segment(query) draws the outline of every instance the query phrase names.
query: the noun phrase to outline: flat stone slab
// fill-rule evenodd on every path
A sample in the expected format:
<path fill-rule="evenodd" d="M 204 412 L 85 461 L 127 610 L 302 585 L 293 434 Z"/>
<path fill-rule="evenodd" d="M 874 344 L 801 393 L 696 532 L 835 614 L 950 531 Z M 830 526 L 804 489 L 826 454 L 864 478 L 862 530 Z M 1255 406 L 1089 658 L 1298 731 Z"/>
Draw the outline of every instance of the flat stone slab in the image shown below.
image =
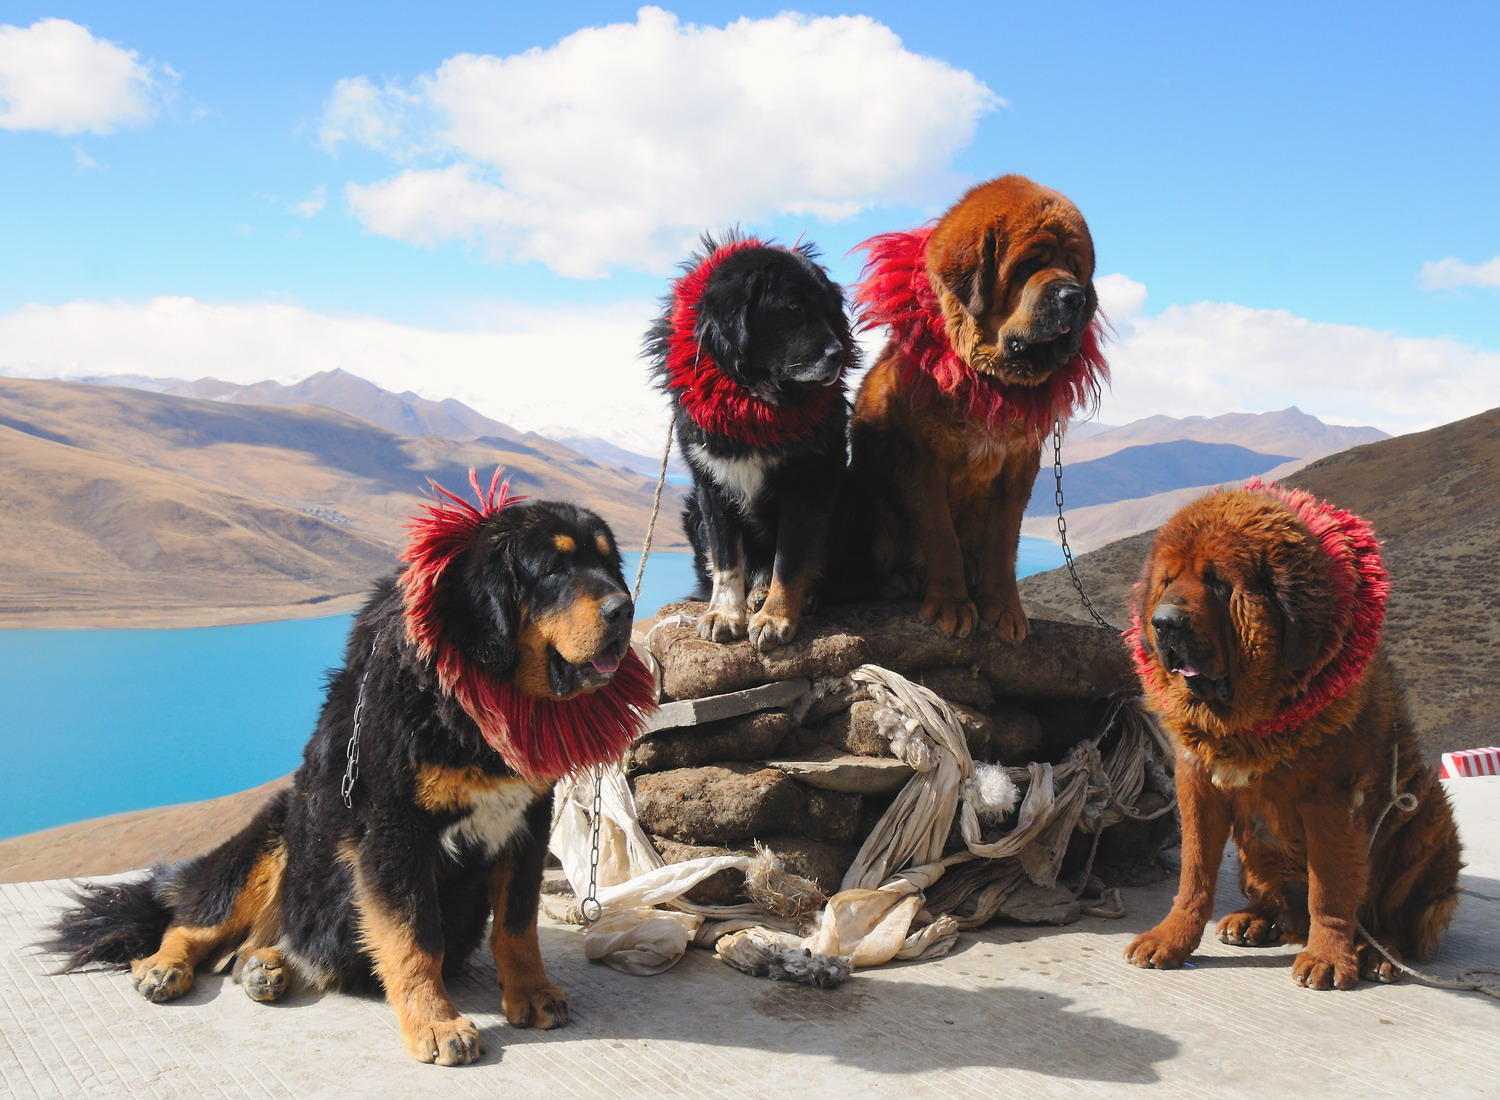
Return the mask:
<path fill-rule="evenodd" d="M 910 766 L 894 758 L 845 754 L 833 748 L 825 747 L 808 751 L 802 759 L 792 760 L 773 759 L 764 761 L 768 766 L 777 768 L 789 776 L 808 785 L 834 791 L 861 794 L 879 794 L 898 790 L 915 772 Z"/>
<path fill-rule="evenodd" d="M 277 1006 L 256 1005 L 224 976 L 202 975 L 193 993 L 167 1006 L 148 1005 L 117 972 L 48 976 L 52 962 L 26 950 L 63 897 L 64 883 L 0 885 L 0 1095 L 26 1097 L 493 1097 L 832 1095 L 926 1098 L 1021 1096 L 1245 1096 L 1249 1097 L 1492 1096 L 1500 1073 L 1500 1002 L 1406 982 L 1343 993 L 1300 990 L 1289 977 L 1294 949 L 1236 949 L 1208 939 L 1188 970 L 1138 971 L 1120 958 L 1125 944 L 1166 912 L 1175 883 L 1124 891 L 1129 916 L 1117 921 L 1088 918 L 1065 928 L 1002 926 L 963 935 L 954 953 L 940 960 L 861 971 L 838 990 L 825 991 L 749 978 L 696 949 L 674 970 L 649 979 L 628 976 L 585 961 L 576 930 L 544 923 L 540 938 L 552 977 L 570 994 L 574 1021 L 559 1031 L 516 1030 L 502 1022 L 491 964 L 477 955 L 472 972 L 451 987 L 459 1007 L 478 1023 L 487 1052 L 475 1066 L 450 1069 L 419 1065 L 403 1053 L 390 1009 L 376 998 L 297 995 Z M 1499 778 L 1451 781 L 1469 864 L 1457 919 L 1431 969 L 1440 973 L 1500 959 L 1500 782 Z M 1221 876 L 1219 914 L 1235 903 L 1233 865 Z"/>
<path fill-rule="evenodd" d="M 649 717 L 644 730 L 645 734 L 701 724 L 706 722 L 738 716 L 765 709 L 790 707 L 804 696 L 810 688 L 810 681 L 804 678 L 796 678 L 727 693 L 664 703 Z"/>

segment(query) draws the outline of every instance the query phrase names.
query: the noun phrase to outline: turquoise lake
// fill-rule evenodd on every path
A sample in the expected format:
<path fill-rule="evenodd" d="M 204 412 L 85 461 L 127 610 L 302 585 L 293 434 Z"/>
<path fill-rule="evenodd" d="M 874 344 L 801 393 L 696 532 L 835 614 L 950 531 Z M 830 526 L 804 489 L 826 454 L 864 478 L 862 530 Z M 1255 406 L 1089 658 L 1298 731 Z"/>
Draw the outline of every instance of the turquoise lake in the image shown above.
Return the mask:
<path fill-rule="evenodd" d="M 352 614 L 322 618 L 202 629 L 148 630 L 0 630 L 0 753 L 0 839 L 100 815 L 219 796 L 252 787 L 295 769 L 318 714 L 327 670 L 339 664 Z M 642 615 L 684 594 L 694 585 L 689 555 L 661 552 L 651 559 L 641 597 Z M 1023 576 L 1061 565 L 1060 548 L 1045 540 L 1022 538 L 1018 572 Z M 626 577 L 633 580 L 637 556 L 627 555 Z"/>

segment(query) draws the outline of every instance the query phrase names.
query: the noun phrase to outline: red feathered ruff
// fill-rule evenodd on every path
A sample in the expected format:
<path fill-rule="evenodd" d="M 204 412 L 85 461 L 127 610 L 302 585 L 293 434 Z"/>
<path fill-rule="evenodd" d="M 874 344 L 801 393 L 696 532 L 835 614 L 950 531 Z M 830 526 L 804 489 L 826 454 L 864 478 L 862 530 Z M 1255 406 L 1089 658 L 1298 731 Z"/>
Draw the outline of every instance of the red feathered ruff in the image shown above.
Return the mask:
<path fill-rule="evenodd" d="M 726 375 L 708 353 L 702 350 L 697 335 L 700 302 L 714 271 L 724 260 L 742 250 L 755 247 L 776 247 L 754 238 L 734 239 L 716 248 L 694 268 L 674 281 L 672 288 L 671 330 L 665 367 L 667 388 L 676 394 L 684 410 L 702 430 L 751 446 L 769 447 L 805 439 L 826 420 L 835 402 L 842 399 L 842 388 L 836 384 L 820 388 L 795 405 L 775 405 L 760 398 Z M 845 348 L 845 362 L 852 361 L 853 346 Z"/>
<path fill-rule="evenodd" d="M 1318 541 L 1329 562 L 1336 603 L 1333 626 L 1319 659 L 1326 663 L 1295 698 L 1289 699 L 1273 717 L 1244 732 L 1266 737 L 1301 726 L 1360 682 L 1380 643 L 1390 585 L 1375 532 L 1360 516 L 1321 500 L 1307 492 L 1253 479 L 1243 489 L 1264 494 L 1278 500 L 1297 516 Z M 1125 636 L 1139 676 L 1152 694 L 1159 697 L 1167 690 L 1168 674 L 1146 654 L 1139 610 Z"/>
<path fill-rule="evenodd" d="M 1065 421 L 1081 410 L 1092 410 L 1109 369 L 1101 348 L 1106 322 L 1098 309 L 1085 332 L 1079 352 L 1045 381 L 1033 387 L 999 382 L 977 372 L 951 347 L 938 299 L 926 270 L 925 251 L 934 227 L 928 226 L 914 230 L 877 235 L 857 246 L 869 255 L 855 298 L 861 310 L 861 329 L 888 326 L 890 339 L 901 351 L 904 382 L 932 386 L 962 406 L 969 417 L 995 428 L 1019 422 L 1030 438 L 1043 439 L 1057 419 Z"/>
<path fill-rule="evenodd" d="M 640 733 L 647 716 L 655 709 L 653 677 L 633 651 L 628 651 L 610 682 L 596 691 L 565 700 L 533 698 L 473 664 L 445 640 L 437 608 L 437 590 L 446 571 L 472 543 L 484 519 L 525 498 L 511 495 L 497 468 L 486 491 L 471 468 L 470 482 L 478 502 L 477 507 L 433 482 L 434 498 L 408 523 L 409 541 L 400 558 L 409 565 L 399 580 L 404 602 L 407 638 L 423 660 L 432 663 L 441 689 L 456 699 L 489 744 L 516 773 L 529 780 L 551 780 L 570 772 L 618 758 Z"/>

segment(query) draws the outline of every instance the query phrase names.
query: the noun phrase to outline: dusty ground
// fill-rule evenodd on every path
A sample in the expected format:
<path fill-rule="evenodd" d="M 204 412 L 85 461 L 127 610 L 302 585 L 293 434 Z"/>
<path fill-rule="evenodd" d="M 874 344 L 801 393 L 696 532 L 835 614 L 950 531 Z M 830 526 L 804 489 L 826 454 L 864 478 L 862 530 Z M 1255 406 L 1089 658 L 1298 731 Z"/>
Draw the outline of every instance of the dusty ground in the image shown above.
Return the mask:
<path fill-rule="evenodd" d="M 1493 1043 L 1500 1002 L 1408 983 L 1323 993 L 1299 989 L 1290 980 L 1291 949 L 1245 950 L 1210 942 L 1181 972 L 1136 971 L 1119 958 L 1125 943 L 1166 911 L 1172 885 L 1126 890 L 1129 914 L 1120 921 L 1089 919 L 1064 929 L 1005 926 L 963 936 L 957 952 L 942 960 L 863 971 L 838 990 L 828 992 L 750 979 L 697 950 L 666 975 L 638 979 L 584 961 L 576 931 L 547 923 L 540 938 L 552 975 L 570 994 L 575 1019 L 562 1031 L 510 1029 L 497 1014 L 493 971 L 485 961 L 452 988 L 458 1004 L 479 1025 L 487 1053 L 474 1067 L 444 1069 L 416 1064 L 401 1049 L 390 1010 L 377 999 L 299 994 L 275 1008 L 256 1005 L 226 978 L 208 975 L 184 999 L 165 1006 L 147 1004 L 118 973 L 47 976 L 48 961 L 25 951 L 60 898 L 57 883 L 0 886 L 0 1093 L 21 1096 L 418 1096 L 744 1096 L 863 1095 L 902 1097 L 1163 1095 L 1255 1097 L 1492 1096 L 1500 1071 L 1500 1049 Z M 1500 959 L 1500 779 L 1470 779 L 1451 784 L 1470 850 L 1466 897 L 1434 970 Z M 1221 879 L 1220 913 L 1232 902 L 1231 867 Z"/>

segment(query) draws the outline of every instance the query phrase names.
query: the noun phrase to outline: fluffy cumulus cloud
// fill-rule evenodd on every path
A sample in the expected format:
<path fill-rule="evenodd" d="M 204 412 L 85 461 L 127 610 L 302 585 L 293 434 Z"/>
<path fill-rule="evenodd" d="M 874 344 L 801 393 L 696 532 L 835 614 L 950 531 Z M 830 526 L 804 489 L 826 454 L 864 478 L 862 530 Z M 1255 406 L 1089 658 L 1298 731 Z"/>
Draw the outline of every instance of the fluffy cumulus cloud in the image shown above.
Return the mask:
<path fill-rule="evenodd" d="M 460 54 L 410 83 L 377 83 L 359 76 L 338 83 L 326 108 L 321 132 L 325 145 L 361 145 L 387 154 L 403 169 L 387 179 L 348 185 L 346 199 L 373 232 L 423 245 L 455 240 L 473 241 L 495 259 L 537 260 L 568 276 L 593 277 L 619 265 L 657 271 L 671 263 L 701 228 L 786 214 L 838 220 L 880 203 L 919 199 L 946 171 L 953 155 L 971 141 L 979 117 L 1003 102 L 972 74 L 909 51 L 890 28 L 865 16 L 742 18 L 722 28 L 686 24 L 667 11 L 647 6 L 629 23 L 582 29 L 550 47 L 507 56 Z"/>
<path fill-rule="evenodd" d="M 176 78 L 170 68 L 141 60 L 136 52 L 95 36 L 85 27 L 64 19 L 46 18 L 24 27 L 0 23 L 0 130 L 39 130 L 67 136 L 82 133 L 107 134 L 121 127 L 142 124 L 153 117 Z"/>
<path fill-rule="evenodd" d="M 1158 413 L 1179 416 L 1274 410 L 1292 405 L 1332 423 L 1373 425 L 1393 433 L 1432 427 L 1500 405 L 1500 354 L 1447 338 L 1414 338 L 1366 328 L 1312 321 L 1282 310 L 1254 309 L 1234 304 L 1205 302 L 1169 307 L 1153 317 L 1142 314 L 1147 288 L 1122 276 L 1110 275 L 1097 282 L 1117 333 L 1109 352 L 1114 383 L 1102 406 L 1101 419 L 1114 424 Z"/>
<path fill-rule="evenodd" d="M 1419 274 L 1425 289 L 1432 290 L 1456 289 L 1470 287 L 1500 289 L 1500 255 L 1487 261 L 1476 264 L 1468 264 L 1454 257 L 1424 263 Z"/>

